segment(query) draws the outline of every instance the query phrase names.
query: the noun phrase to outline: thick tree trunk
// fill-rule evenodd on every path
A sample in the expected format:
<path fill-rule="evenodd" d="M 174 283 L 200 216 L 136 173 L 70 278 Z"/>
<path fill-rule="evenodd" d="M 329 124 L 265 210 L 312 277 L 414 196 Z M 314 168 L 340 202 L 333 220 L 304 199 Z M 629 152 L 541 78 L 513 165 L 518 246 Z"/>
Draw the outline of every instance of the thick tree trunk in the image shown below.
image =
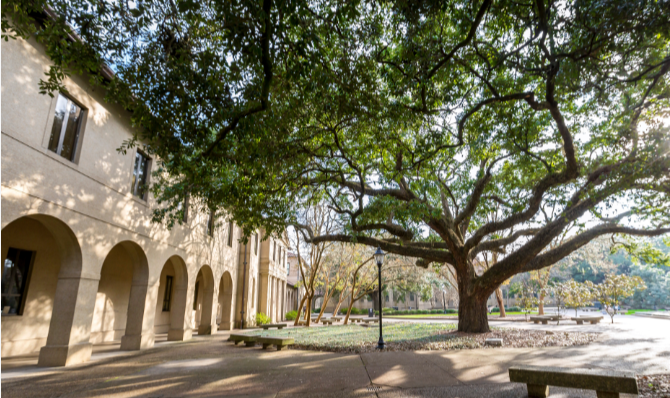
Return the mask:
<path fill-rule="evenodd" d="M 500 311 L 500 317 L 505 319 L 506 315 L 506 314 L 504 306 L 503 296 L 502 291 L 500 287 L 498 287 L 495 291 L 496 297 Z"/>
<path fill-rule="evenodd" d="M 459 285 L 459 308 L 458 317 L 459 321 L 458 326 L 458 331 L 470 333 L 485 333 L 490 331 L 487 315 L 487 308 L 486 306 L 487 296 L 480 297 L 474 294 L 468 295 L 463 291 L 466 290 Z"/>
<path fill-rule="evenodd" d="M 541 294 L 539 298 L 538 311 L 538 315 L 544 315 L 544 296 L 542 295 Z"/>

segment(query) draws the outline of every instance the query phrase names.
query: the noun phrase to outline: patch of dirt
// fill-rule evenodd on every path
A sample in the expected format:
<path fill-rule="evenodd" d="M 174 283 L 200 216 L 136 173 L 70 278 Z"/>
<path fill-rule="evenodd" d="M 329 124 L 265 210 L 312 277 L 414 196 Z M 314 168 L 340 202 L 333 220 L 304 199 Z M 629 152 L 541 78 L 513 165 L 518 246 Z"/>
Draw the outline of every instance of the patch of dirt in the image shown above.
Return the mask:
<path fill-rule="evenodd" d="M 670 374 L 660 374 L 656 375 L 638 375 L 637 380 L 639 392 L 639 397 L 650 398 L 670 398 Z"/>
<path fill-rule="evenodd" d="M 475 340 L 479 347 L 476 348 L 495 348 L 497 347 L 485 345 L 485 340 L 491 338 L 502 338 L 503 342 L 503 347 L 522 348 L 564 346 L 562 347 L 573 346 L 586 345 L 592 342 L 598 338 L 599 334 L 595 333 L 569 332 L 548 332 L 543 331 L 506 328 L 504 329 L 495 329 L 488 333 L 480 334 L 463 333 L 457 331 L 453 331 L 446 333 L 455 335 L 461 337 L 466 337 Z"/>

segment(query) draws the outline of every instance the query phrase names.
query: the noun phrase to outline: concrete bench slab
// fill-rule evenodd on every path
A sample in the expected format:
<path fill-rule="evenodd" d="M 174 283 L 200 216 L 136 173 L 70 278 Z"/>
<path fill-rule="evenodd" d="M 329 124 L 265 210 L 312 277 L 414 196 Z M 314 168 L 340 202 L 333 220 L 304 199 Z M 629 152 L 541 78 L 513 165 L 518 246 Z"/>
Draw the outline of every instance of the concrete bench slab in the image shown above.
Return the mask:
<path fill-rule="evenodd" d="M 251 347 L 255 346 L 257 339 L 258 336 L 249 335 L 245 334 L 234 333 L 230 335 L 229 340 L 233 342 L 237 345 L 241 342 L 244 342 L 247 347 Z"/>
<path fill-rule="evenodd" d="M 529 398 L 546 398 L 549 394 L 549 386 L 555 386 L 582 389 L 595 390 L 599 398 L 618 398 L 620 393 L 638 394 L 637 382 L 634 372 L 606 370 L 602 369 L 568 368 L 531 366 L 517 366 L 509 368 L 509 376 L 511 382 L 523 383 L 527 384 Z"/>
<path fill-rule="evenodd" d="M 379 322 L 379 318 L 363 318 L 362 321 L 363 322 L 367 324 L 371 323 L 375 323 Z"/>
<path fill-rule="evenodd" d="M 332 325 L 333 321 L 329 319 L 322 319 L 321 322 L 324 325 Z"/>
<path fill-rule="evenodd" d="M 289 337 L 285 336 L 261 336 L 256 340 L 263 345 L 263 349 L 266 349 L 271 346 L 275 345 L 279 351 L 280 351 L 289 346 L 294 344 L 294 338 Z"/>
<path fill-rule="evenodd" d="M 531 316 L 530 319 L 533 323 L 538 324 L 541 322 L 543 324 L 548 324 L 548 321 L 553 320 L 551 317 L 547 316 Z"/>
<path fill-rule="evenodd" d="M 581 316 L 579 317 L 572 317 L 571 320 L 576 321 L 577 324 L 582 324 L 585 322 L 589 322 L 592 324 L 596 324 L 600 322 L 603 318 L 603 316 Z"/>
<path fill-rule="evenodd" d="M 284 323 L 280 323 L 278 324 L 265 324 L 260 326 L 265 330 L 267 330 L 273 328 L 282 329 L 288 325 Z"/>
<path fill-rule="evenodd" d="M 342 320 L 342 317 L 338 316 L 334 316 L 334 317 L 329 318 L 335 322 L 338 322 Z"/>
<path fill-rule="evenodd" d="M 503 346 L 503 342 L 502 338 L 488 338 L 486 339 L 485 340 L 485 345 L 494 346 L 499 346 L 499 347 Z"/>

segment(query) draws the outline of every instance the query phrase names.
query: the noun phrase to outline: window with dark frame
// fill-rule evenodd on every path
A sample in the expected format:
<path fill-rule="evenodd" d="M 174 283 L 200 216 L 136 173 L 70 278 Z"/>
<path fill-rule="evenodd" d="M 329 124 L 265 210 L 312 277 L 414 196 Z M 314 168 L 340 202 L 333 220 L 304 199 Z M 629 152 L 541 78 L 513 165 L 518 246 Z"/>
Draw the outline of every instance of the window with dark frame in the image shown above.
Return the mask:
<path fill-rule="evenodd" d="M 199 282 L 196 282 L 195 287 L 193 305 L 193 310 L 197 310 L 197 302 L 198 296 Z"/>
<path fill-rule="evenodd" d="M 181 219 L 182 223 L 187 223 L 188 221 L 189 207 L 189 195 L 188 192 L 185 196 L 184 200 L 178 204 L 178 211 L 182 211 L 182 215 Z"/>
<path fill-rule="evenodd" d="M 165 290 L 164 295 L 162 311 L 165 312 L 169 312 L 170 310 L 172 291 L 173 280 L 173 276 L 172 276 L 167 275 L 166 278 Z"/>
<path fill-rule="evenodd" d="M 214 227 L 215 215 L 214 211 L 210 211 L 209 220 L 208 218 L 207 227 L 207 231 L 206 231 L 208 236 L 212 237 L 214 232 Z"/>
<path fill-rule="evenodd" d="M 2 315 L 22 315 L 25 302 L 25 295 L 27 291 L 35 252 L 13 248 L 10 247 L 4 262 L 1 287 L 1 295 Z"/>
<path fill-rule="evenodd" d="M 232 219 L 230 222 L 229 220 L 228 231 L 228 241 L 227 243 L 229 247 L 233 247 L 234 226 Z"/>
<path fill-rule="evenodd" d="M 132 191 L 133 195 L 143 200 L 146 200 L 146 195 L 148 191 L 147 181 L 149 170 L 150 159 L 146 155 L 137 150 L 133 172 Z"/>
<path fill-rule="evenodd" d="M 66 159 L 74 162 L 79 139 L 83 116 L 85 114 L 85 110 L 61 93 L 59 93 L 57 100 L 53 124 L 49 142 L 48 149 Z"/>

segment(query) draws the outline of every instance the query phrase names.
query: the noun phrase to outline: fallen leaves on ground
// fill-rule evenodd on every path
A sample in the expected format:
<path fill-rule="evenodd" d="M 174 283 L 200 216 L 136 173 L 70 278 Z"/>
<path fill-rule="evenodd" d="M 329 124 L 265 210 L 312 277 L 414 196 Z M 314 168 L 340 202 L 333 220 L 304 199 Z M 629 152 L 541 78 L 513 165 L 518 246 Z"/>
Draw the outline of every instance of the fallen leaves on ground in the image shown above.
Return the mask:
<path fill-rule="evenodd" d="M 638 375 L 637 378 L 639 393 L 639 397 L 648 398 L 670 398 L 670 374 L 660 374 L 656 375 Z"/>

